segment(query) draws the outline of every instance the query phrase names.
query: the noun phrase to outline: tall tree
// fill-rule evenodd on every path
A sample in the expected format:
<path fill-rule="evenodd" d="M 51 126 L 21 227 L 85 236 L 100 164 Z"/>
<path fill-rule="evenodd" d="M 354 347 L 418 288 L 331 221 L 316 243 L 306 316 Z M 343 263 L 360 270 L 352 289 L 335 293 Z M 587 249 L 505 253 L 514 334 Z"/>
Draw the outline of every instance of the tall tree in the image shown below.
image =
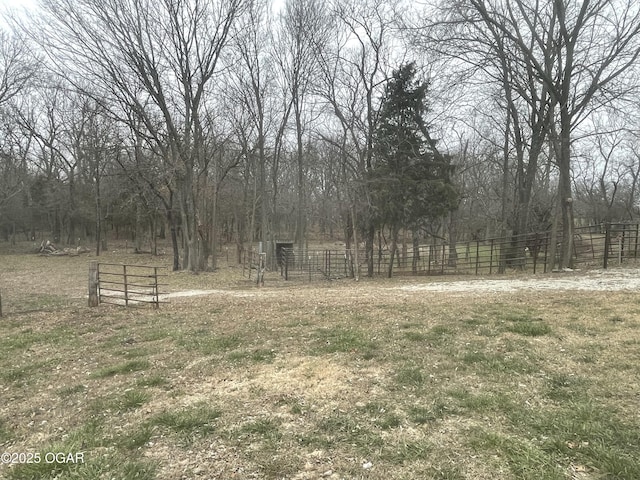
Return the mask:
<path fill-rule="evenodd" d="M 280 34 L 281 46 L 286 48 L 279 49 L 275 44 L 275 35 L 279 30 L 272 28 L 273 18 L 268 0 L 260 0 L 252 3 L 240 24 L 239 33 L 234 39 L 233 47 L 237 58 L 229 84 L 229 110 L 234 121 L 234 128 L 237 141 L 249 156 L 247 166 L 255 164 L 256 185 L 254 191 L 256 197 L 251 200 L 250 225 L 258 224 L 256 228 L 250 228 L 250 240 L 254 239 L 255 234 L 260 241 L 272 240 L 277 231 L 274 221 L 277 201 L 279 152 L 289 117 L 289 111 L 292 105 L 290 87 L 278 92 L 278 64 L 281 68 L 280 73 L 288 72 L 286 59 L 289 44 L 286 36 Z"/>
<path fill-rule="evenodd" d="M 522 234 L 528 233 L 532 227 L 529 217 L 533 195 L 542 156 L 553 118 L 553 104 L 548 85 L 538 81 L 536 71 L 520 61 L 520 55 L 514 43 L 495 25 L 479 21 L 475 11 L 464 7 L 460 2 L 441 2 L 434 20 L 429 20 L 429 27 L 419 27 L 420 23 L 412 22 L 412 31 L 418 33 L 413 39 L 431 56 L 440 56 L 437 61 L 457 74 L 440 75 L 447 80 L 451 89 L 460 90 L 461 85 L 468 97 L 471 92 L 477 98 L 469 100 L 486 120 L 480 126 L 487 121 L 494 123 L 497 131 L 502 133 L 502 235 L 506 236 L 509 230 L 513 235 L 514 251 L 518 250 L 518 242 Z M 534 28 L 543 28 L 539 38 L 544 42 L 538 48 L 550 48 L 553 37 L 541 25 L 541 18 L 533 18 Z M 535 48 L 535 39 L 527 38 L 529 48 Z M 480 102 L 487 97 L 490 102 L 488 108 Z M 552 69 L 552 64 L 546 64 L 547 69 Z M 465 114 L 458 111 L 460 119 Z"/>
<path fill-rule="evenodd" d="M 38 72 L 39 59 L 33 52 L 29 45 L 17 30 L 7 30 L 0 24 L 0 121 L 1 125 L 0 130 L 0 169 L 0 216 L 3 216 L 3 211 L 7 203 L 16 201 L 20 193 L 28 192 L 28 186 L 26 154 L 31 142 L 29 138 L 20 138 L 15 127 L 14 111 L 12 107 L 16 102 L 18 97 L 28 86 Z"/>
<path fill-rule="evenodd" d="M 52 62 L 71 84 L 80 89 L 79 77 L 90 79 L 99 100 L 117 117 L 126 122 L 130 120 L 129 112 L 133 112 L 136 121 L 129 127 L 136 128 L 142 123 L 146 140 L 172 167 L 171 178 L 178 196 L 183 236 L 183 267 L 196 272 L 200 266 L 199 256 L 203 254 L 199 241 L 200 194 L 197 171 L 205 162 L 205 133 L 202 116 L 213 79 L 218 72 L 220 60 L 233 29 L 234 23 L 244 10 L 247 0 L 143 0 L 132 2 L 125 0 L 43 0 L 41 6 L 44 16 L 37 30 L 31 29 L 46 49 Z"/>
<path fill-rule="evenodd" d="M 383 85 L 391 73 L 390 61 L 394 42 L 393 20 L 396 3 L 385 0 L 342 0 L 331 3 L 335 20 L 334 37 L 316 48 L 319 61 L 319 80 L 318 92 L 327 104 L 332 119 L 327 124 L 339 126 L 337 132 L 324 132 L 319 136 L 341 150 L 341 185 L 348 203 L 345 218 L 348 226 L 346 234 L 347 243 L 356 236 L 359 225 L 364 229 L 368 277 L 374 274 L 374 247 L 375 227 L 370 209 L 371 202 L 368 182 L 364 180 L 373 167 L 374 134 L 377 127 L 379 109 L 378 100 L 383 94 Z M 359 249 L 355 240 L 356 256 Z"/>
<path fill-rule="evenodd" d="M 572 266 L 574 220 L 571 182 L 573 130 L 596 108 L 628 92 L 628 87 L 620 82 L 632 69 L 640 56 L 640 5 L 634 0 L 554 0 L 534 3 L 524 0 L 505 2 L 497 0 L 462 0 L 456 3 L 458 9 L 466 15 L 471 11 L 476 15 L 476 21 L 482 22 L 508 40 L 516 56 L 531 74 L 533 80 L 543 83 L 551 98 L 555 122 L 551 133 L 554 137 L 553 147 L 559 174 L 558 191 L 562 224 L 562 245 L 559 268 Z"/>
<path fill-rule="evenodd" d="M 324 4 L 319 0 L 288 0 L 285 4 L 282 19 L 282 37 L 286 49 L 283 69 L 292 103 L 295 126 L 295 135 L 296 189 L 297 197 L 295 229 L 295 240 L 302 252 L 307 230 L 305 151 L 305 131 L 308 126 L 308 122 L 305 118 L 305 113 L 309 114 L 307 98 L 310 93 L 310 87 L 317 71 L 317 45 L 322 43 L 327 32 L 328 20 L 324 10 Z"/>
<path fill-rule="evenodd" d="M 388 226 L 391 234 L 391 246 L 388 276 L 391 278 L 399 231 L 402 227 L 417 229 L 424 220 L 441 218 L 457 205 L 457 194 L 450 180 L 451 166 L 447 158 L 439 154 L 429 133 L 426 121 L 428 84 L 415 79 L 416 73 L 415 64 L 405 64 L 395 71 L 386 86 L 374 140 L 375 164 L 370 176 L 372 193 L 378 224 Z"/>

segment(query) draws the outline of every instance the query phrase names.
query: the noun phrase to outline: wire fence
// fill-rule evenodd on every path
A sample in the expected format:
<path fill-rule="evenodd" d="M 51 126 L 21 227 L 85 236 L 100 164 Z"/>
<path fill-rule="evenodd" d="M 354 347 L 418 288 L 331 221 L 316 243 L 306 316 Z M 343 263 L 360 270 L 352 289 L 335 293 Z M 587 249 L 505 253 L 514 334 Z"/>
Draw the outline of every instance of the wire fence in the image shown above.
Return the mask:
<path fill-rule="evenodd" d="M 554 245 L 552 232 L 548 231 L 529 234 L 459 242 L 453 246 L 444 241 L 436 240 L 424 245 L 399 244 L 391 271 L 393 275 L 487 275 L 518 271 L 534 273 L 545 273 L 550 271 L 559 263 L 561 236 L 557 235 Z M 573 264 L 578 267 L 593 268 L 607 268 L 639 257 L 640 224 L 619 223 L 574 228 Z M 359 249 L 357 253 L 353 249 L 337 250 L 320 249 L 303 251 L 288 248 L 282 249 L 275 262 L 276 267 L 271 269 L 270 274 L 277 273 L 283 280 L 301 280 L 308 281 L 354 277 L 357 257 L 361 276 L 368 273 L 369 261 L 365 249 Z M 264 255 L 250 250 L 245 256 L 243 272 L 249 277 L 264 282 L 265 262 Z M 373 256 L 373 273 L 377 276 L 387 276 L 390 268 L 391 253 L 385 244 L 375 244 Z"/>

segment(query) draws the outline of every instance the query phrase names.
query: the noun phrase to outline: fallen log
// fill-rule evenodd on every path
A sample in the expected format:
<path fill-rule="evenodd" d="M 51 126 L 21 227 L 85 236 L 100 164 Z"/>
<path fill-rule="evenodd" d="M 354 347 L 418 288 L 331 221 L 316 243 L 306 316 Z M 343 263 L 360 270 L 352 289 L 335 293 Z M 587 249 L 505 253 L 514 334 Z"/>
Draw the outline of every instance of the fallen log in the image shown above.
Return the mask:
<path fill-rule="evenodd" d="M 75 248 L 69 248 L 59 249 L 52 243 L 48 240 L 42 242 L 38 250 L 38 254 L 49 256 L 76 256 L 80 254 L 89 253 L 92 251 L 88 248 L 83 246 L 79 246 Z"/>

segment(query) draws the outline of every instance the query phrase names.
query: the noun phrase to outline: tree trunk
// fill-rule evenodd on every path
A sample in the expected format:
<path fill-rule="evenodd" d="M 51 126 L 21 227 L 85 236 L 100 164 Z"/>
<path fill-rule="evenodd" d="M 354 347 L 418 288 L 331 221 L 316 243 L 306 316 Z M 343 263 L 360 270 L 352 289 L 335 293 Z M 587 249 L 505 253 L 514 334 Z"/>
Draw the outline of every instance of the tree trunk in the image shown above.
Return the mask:
<path fill-rule="evenodd" d="M 390 257 L 387 275 L 388 278 L 392 278 L 393 266 L 395 257 L 397 253 L 397 246 L 399 230 L 399 227 L 393 226 L 391 234 L 391 242 Z"/>
<path fill-rule="evenodd" d="M 101 218 L 101 199 L 100 182 L 100 178 L 98 166 L 98 161 L 96 158 L 96 168 L 95 175 L 96 173 L 95 184 L 95 198 L 96 220 L 96 225 L 95 229 L 96 235 L 96 256 L 100 256 L 101 250 L 101 235 L 102 231 Z"/>
<path fill-rule="evenodd" d="M 458 212 L 457 208 L 450 212 L 449 231 L 449 249 L 448 266 L 453 268 L 457 267 L 457 263 L 458 257 L 456 248 L 457 242 L 457 234 Z"/>
<path fill-rule="evenodd" d="M 186 171 L 181 190 L 180 201 L 183 242 L 183 267 L 188 270 L 194 273 L 198 271 L 199 263 L 199 259 L 197 223 L 197 219 L 193 187 L 193 165 L 185 165 Z"/>
<path fill-rule="evenodd" d="M 501 216 L 502 225 L 501 232 L 501 237 L 506 240 L 509 220 L 508 217 L 508 203 L 509 173 L 510 143 L 511 117 L 508 113 L 507 115 L 506 120 L 506 125 L 503 148 L 502 170 L 502 186 L 501 191 L 502 195 Z M 505 245 L 502 245 L 500 249 L 500 258 L 498 270 L 500 274 L 506 273 L 507 255 Z"/>
<path fill-rule="evenodd" d="M 553 271 L 555 267 L 556 261 L 557 252 L 558 232 L 558 228 L 560 219 L 561 201 L 560 197 L 558 196 L 555 207 L 554 211 L 553 222 L 551 232 L 551 237 L 549 243 L 547 258 L 547 271 Z"/>
<path fill-rule="evenodd" d="M 367 277 L 373 277 L 374 273 L 374 249 L 375 231 L 375 227 L 369 220 L 369 224 L 367 228 L 365 241 L 365 245 L 367 261 Z"/>
<path fill-rule="evenodd" d="M 357 221 L 355 208 L 352 202 L 351 204 L 351 222 L 353 234 L 354 254 L 353 262 L 354 260 L 353 274 L 355 281 L 359 281 L 360 274 L 359 267 L 359 250 L 357 230 Z"/>
<path fill-rule="evenodd" d="M 211 269 L 214 270 L 217 268 L 217 259 L 218 251 L 217 253 L 218 243 L 218 231 L 217 224 L 218 220 L 217 211 L 218 199 L 218 195 L 217 178 L 213 186 L 214 190 L 212 195 L 211 212 L 210 220 L 211 224 L 209 231 L 210 231 L 210 249 L 212 258 L 211 259 Z"/>
<path fill-rule="evenodd" d="M 266 163 L 265 142 L 263 132 L 263 116 L 261 113 L 259 120 L 258 153 L 259 159 L 259 187 L 260 209 L 260 240 L 266 243 L 269 239 L 268 236 L 269 232 L 268 225 L 268 199 L 266 189 Z"/>
<path fill-rule="evenodd" d="M 175 219 L 172 211 L 169 207 L 167 210 L 167 220 L 169 224 L 173 253 L 173 271 L 177 271 L 180 270 L 180 266 L 179 255 L 180 250 L 178 242 L 177 225 L 176 219 Z"/>
<path fill-rule="evenodd" d="M 304 158 L 302 130 L 301 108 L 297 99 L 295 101 L 295 118 L 296 124 L 297 146 L 297 209 L 295 235 L 295 239 L 300 252 L 304 252 L 306 225 L 305 197 L 304 178 Z"/>
<path fill-rule="evenodd" d="M 419 234 L 417 230 L 412 231 L 413 256 L 412 263 L 412 273 L 417 275 L 418 271 L 418 267 L 420 260 Z"/>
<path fill-rule="evenodd" d="M 562 217 L 562 238 L 560 262 L 559 269 L 573 268 L 573 235 L 574 231 L 573 204 L 571 184 L 571 139 L 570 135 L 571 125 L 571 119 L 569 114 L 567 105 L 563 105 L 561 109 L 561 125 L 560 148 L 560 155 L 558 156 L 559 180 L 558 192 Z"/>
<path fill-rule="evenodd" d="M 143 242 L 144 222 L 143 218 L 141 202 L 141 198 L 138 198 L 136 202 L 135 232 L 134 245 L 134 249 L 135 253 L 140 253 L 143 249 Z"/>
<path fill-rule="evenodd" d="M 154 213 L 151 218 L 150 232 L 151 236 L 151 245 L 152 255 L 157 256 L 157 232 L 156 234 L 157 226 L 157 215 Z"/>

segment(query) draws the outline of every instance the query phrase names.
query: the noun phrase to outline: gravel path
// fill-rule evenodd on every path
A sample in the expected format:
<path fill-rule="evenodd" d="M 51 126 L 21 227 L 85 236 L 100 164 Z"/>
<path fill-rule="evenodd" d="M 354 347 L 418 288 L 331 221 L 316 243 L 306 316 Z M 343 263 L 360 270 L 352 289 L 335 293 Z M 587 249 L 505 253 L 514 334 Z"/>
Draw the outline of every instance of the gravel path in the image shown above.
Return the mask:
<path fill-rule="evenodd" d="M 626 269 L 592 270 L 583 273 L 579 271 L 558 273 L 551 276 L 522 278 L 479 279 L 406 285 L 397 288 L 404 291 L 470 292 L 477 293 L 556 290 L 593 291 L 621 291 L 640 290 L 640 269 Z"/>
<path fill-rule="evenodd" d="M 480 278 L 462 279 L 451 281 L 440 281 L 432 277 L 422 282 L 409 283 L 398 285 L 368 285 L 364 283 L 350 285 L 370 294 L 385 294 L 419 292 L 474 293 L 506 293 L 524 291 L 625 291 L 640 290 L 640 268 L 625 268 L 623 269 L 595 270 L 564 272 L 556 274 L 514 278 Z M 161 300 L 176 298 L 216 295 L 221 296 L 246 297 L 261 296 L 282 296 L 282 287 L 275 290 L 266 287 L 265 289 L 229 290 L 225 289 L 180 291 L 162 295 Z M 335 288 L 339 290 L 345 288 L 345 283 Z"/>

